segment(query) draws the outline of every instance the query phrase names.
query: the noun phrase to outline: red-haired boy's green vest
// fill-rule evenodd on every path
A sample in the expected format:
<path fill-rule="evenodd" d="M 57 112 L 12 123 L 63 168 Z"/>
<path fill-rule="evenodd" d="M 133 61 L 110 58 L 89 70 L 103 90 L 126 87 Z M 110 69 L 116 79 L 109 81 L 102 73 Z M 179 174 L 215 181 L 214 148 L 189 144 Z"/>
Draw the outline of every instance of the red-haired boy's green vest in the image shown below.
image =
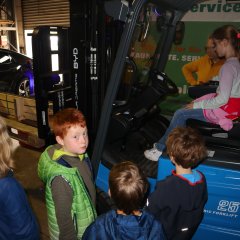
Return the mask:
<path fill-rule="evenodd" d="M 51 190 L 51 183 L 53 179 L 57 176 L 62 176 L 69 184 L 73 191 L 73 200 L 71 212 L 72 218 L 74 222 L 77 233 L 77 239 L 81 239 L 82 236 L 85 230 L 95 219 L 97 215 L 88 193 L 86 189 L 82 178 L 76 168 L 67 168 L 59 164 L 51 159 L 47 153 L 48 147 L 42 154 L 39 161 L 38 166 L 38 175 L 46 185 L 46 191 L 45 189 L 46 199 L 46 203 L 48 215 L 48 223 L 50 235 L 50 238 L 55 240 L 59 239 L 59 229 L 56 218 L 54 202 L 53 202 Z"/>

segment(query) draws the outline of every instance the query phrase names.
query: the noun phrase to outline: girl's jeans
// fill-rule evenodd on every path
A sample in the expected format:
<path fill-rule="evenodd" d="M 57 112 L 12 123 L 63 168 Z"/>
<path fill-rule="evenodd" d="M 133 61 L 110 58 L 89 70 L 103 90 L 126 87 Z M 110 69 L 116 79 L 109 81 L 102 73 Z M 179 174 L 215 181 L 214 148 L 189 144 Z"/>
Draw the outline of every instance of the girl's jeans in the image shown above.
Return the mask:
<path fill-rule="evenodd" d="M 180 109 L 175 112 L 168 128 L 165 133 L 159 141 L 154 144 L 154 145 L 159 151 L 163 151 L 164 150 L 166 146 L 165 143 L 167 139 L 168 136 L 173 129 L 177 127 L 185 127 L 186 125 L 186 120 L 192 118 L 190 119 L 195 119 L 203 121 L 207 121 L 204 117 L 203 110 L 201 109 Z"/>

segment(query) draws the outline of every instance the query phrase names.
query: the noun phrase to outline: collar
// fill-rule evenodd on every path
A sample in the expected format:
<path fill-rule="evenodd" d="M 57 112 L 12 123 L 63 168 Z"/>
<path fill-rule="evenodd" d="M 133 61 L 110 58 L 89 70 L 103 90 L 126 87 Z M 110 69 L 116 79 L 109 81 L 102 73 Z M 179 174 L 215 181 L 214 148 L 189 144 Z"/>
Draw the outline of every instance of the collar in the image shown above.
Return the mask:
<path fill-rule="evenodd" d="M 68 152 L 65 152 L 62 148 L 60 149 L 55 149 L 52 157 L 52 160 L 56 160 L 65 155 L 69 156 L 78 157 L 80 160 L 81 162 L 84 158 L 88 157 L 87 153 L 82 154 L 78 155 L 73 154 Z"/>

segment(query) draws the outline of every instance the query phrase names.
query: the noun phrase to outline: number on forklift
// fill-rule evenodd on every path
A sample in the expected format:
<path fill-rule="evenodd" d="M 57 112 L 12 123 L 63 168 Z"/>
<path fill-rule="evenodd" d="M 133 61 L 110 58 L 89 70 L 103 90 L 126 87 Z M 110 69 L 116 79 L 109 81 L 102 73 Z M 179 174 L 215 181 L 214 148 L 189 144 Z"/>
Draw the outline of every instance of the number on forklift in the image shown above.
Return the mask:
<path fill-rule="evenodd" d="M 209 150 L 207 152 L 208 157 L 213 157 L 215 153 L 215 151 Z"/>

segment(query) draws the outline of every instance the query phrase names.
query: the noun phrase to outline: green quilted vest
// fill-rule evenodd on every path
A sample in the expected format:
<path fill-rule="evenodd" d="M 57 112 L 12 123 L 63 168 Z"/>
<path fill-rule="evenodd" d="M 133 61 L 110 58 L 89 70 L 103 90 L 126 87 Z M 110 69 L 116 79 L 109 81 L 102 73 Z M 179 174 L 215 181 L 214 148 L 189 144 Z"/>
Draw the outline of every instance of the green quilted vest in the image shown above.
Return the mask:
<path fill-rule="evenodd" d="M 56 218 L 54 203 L 52 198 L 51 187 L 51 183 L 53 179 L 57 176 L 62 176 L 69 184 L 73 191 L 73 200 L 71 212 L 77 234 L 77 238 L 80 240 L 85 230 L 95 219 L 97 215 L 94 207 L 92 203 L 89 195 L 85 187 L 83 180 L 78 171 L 77 168 L 68 168 L 63 166 L 52 160 L 49 156 L 47 151 L 51 146 L 43 152 L 40 158 L 38 165 L 38 174 L 40 178 L 46 185 L 45 195 L 46 199 L 46 203 L 48 215 L 48 222 L 50 237 L 53 240 L 59 239 L 59 229 Z"/>

